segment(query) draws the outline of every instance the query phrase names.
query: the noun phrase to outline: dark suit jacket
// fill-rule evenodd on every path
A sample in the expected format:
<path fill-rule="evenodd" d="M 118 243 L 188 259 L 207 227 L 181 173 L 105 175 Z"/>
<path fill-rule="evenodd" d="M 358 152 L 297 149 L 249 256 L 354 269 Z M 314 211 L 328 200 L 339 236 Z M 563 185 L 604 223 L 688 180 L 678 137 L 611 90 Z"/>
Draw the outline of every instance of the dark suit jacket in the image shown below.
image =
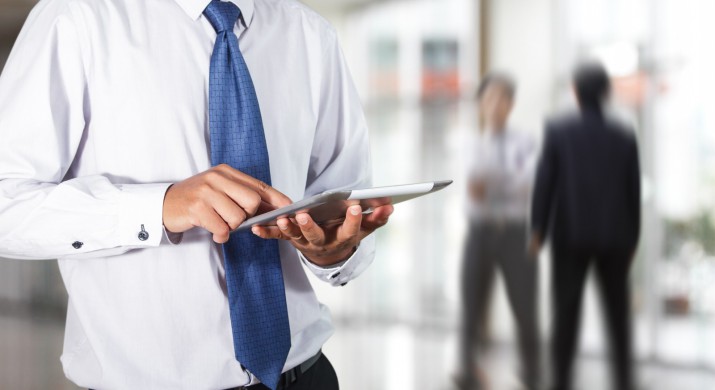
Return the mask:
<path fill-rule="evenodd" d="M 638 150 L 634 132 L 627 127 L 602 115 L 596 111 L 586 110 L 579 114 L 560 118 L 547 123 L 544 144 L 538 167 L 532 202 L 531 228 L 545 238 L 550 238 L 554 247 L 595 250 L 634 250 L 637 244 L 640 226 L 640 174 Z"/>

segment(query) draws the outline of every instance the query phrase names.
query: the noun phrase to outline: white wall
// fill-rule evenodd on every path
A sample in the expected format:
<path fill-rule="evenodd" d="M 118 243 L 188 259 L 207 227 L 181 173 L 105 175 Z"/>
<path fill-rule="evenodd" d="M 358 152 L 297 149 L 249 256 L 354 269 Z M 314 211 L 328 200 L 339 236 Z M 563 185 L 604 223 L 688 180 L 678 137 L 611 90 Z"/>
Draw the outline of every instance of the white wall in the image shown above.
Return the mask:
<path fill-rule="evenodd" d="M 551 112 L 553 105 L 553 96 L 556 76 L 553 61 L 554 24 L 552 16 L 555 5 L 555 0 L 492 0 L 490 12 L 489 60 L 491 69 L 507 71 L 515 77 L 518 84 L 516 104 L 512 116 L 512 124 L 520 129 L 540 133 L 545 115 Z"/>

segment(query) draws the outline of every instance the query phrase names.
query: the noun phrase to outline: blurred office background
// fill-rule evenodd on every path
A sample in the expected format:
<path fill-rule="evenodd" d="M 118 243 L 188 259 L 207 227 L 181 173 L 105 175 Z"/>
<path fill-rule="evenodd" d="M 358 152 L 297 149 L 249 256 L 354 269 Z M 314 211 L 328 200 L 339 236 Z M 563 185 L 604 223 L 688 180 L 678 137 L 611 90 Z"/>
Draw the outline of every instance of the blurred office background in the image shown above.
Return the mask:
<path fill-rule="evenodd" d="M 570 89 L 570 70 L 581 58 L 594 57 L 603 61 L 614 78 L 616 111 L 637 128 L 643 168 L 643 232 L 632 278 L 635 339 L 639 381 L 644 389 L 715 389 L 715 92 L 715 53 L 711 41 L 715 35 L 715 1 L 705 0 L 305 0 L 335 25 L 364 104 L 371 132 L 375 185 L 438 179 L 455 179 L 455 184 L 443 192 L 397 207 L 389 226 L 378 233 L 378 256 L 362 277 L 337 290 L 314 282 L 319 297 L 331 307 L 338 330 L 324 349 L 340 373 L 342 389 L 449 389 L 456 366 L 460 267 L 466 225 L 464 141 L 478 126 L 473 94 L 481 75 L 494 68 L 510 72 L 518 83 L 512 126 L 540 137 L 545 116 L 573 105 Z M 66 295 L 55 262 L 0 261 L 0 389 L 75 389 L 62 375 L 60 360 Z M 577 384 L 584 390 L 608 389 L 607 350 L 599 304 L 591 284 L 586 293 Z M 493 346 L 487 363 L 493 390 L 516 388 L 513 326 L 503 290 L 497 287 L 490 324 Z M 0 0 L 0 67 L 4 62 L 18 31 L 35 0 Z M 549 256 L 543 255 L 541 274 L 542 325 L 544 342 L 549 337 Z"/>

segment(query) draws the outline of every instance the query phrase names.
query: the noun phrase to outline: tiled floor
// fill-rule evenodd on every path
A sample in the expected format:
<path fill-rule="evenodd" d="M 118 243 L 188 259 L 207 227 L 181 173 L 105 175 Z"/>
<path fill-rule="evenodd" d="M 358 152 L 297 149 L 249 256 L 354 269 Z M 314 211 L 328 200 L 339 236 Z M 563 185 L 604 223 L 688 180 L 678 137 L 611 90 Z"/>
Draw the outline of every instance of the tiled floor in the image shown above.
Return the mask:
<path fill-rule="evenodd" d="M 454 337 L 443 329 L 419 329 L 406 325 L 371 324 L 350 320 L 339 320 L 335 335 L 325 348 L 326 354 L 330 357 L 339 373 L 343 390 L 417 389 L 448 390 L 453 388 L 449 382 L 454 363 Z M 62 341 L 62 322 L 56 318 L 24 316 L 13 318 L 0 316 L 0 389 L 21 390 L 64 390 L 79 389 L 64 378 L 59 361 Z M 705 370 L 671 367 L 648 363 L 638 367 L 643 389 L 656 390 L 715 390 L 715 372 Z M 485 370 L 490 374 L 491 388 L 495 390 L 506 390 L 517 389 L 518 385 L 512 369 L 514 355 L 509 345 L 496 346 L 485 363 Z M 580 359 L 577 390 L 600 390 L 607 389 L 608 372 L 604 360 L 597 357 L 584 357 Z"/>

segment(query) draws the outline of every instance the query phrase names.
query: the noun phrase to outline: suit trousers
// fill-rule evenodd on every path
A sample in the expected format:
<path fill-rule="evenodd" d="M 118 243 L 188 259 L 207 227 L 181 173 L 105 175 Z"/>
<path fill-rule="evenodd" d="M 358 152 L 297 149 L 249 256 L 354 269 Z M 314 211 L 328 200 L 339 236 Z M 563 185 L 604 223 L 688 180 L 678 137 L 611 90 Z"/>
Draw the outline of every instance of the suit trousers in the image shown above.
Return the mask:
<path fill-rule="evenodd" d="M 313 366 L 300 376 L 297 381 L 288 386 L 285 390 L 339 390 L 339 385 L 336 373 L 332 365 L 323 353 Z M 257 385 L 246 387 L 245 390 L 268 390 L 268 387 L 258 383 Z"/>
<path fill-rule="evenodd" d="M 484 345 L 485 326 L 493 282 L 497 270 L 501 271 L 505 284 L 508 300 L 515 319 L 521 364 L 521 378 L 527 388 L 537 388 L 539 380 L 539 359 L 537 313 L 537 277 L 538 263 L 527 254 L 527 230 L 526 223 L 512 222 L 471 222 L 466 244 L 461 276 L 462 280 L 462 311 L 461 338 L 459 346 L 461 370 L 468 388 L 478 388 L 479 384 L 474 383 L 474 373 L 478 368 L 477 358 Z"/>
<path fill-rule="evenodd" d="M 628 277 L 632 254 L 630 250 L 594 250 L 570 249 L 563 245 L 552 245 L 553 273 L 553 299 L 554 317 L 552 341 L 552 355 L 554 388 L 558 390 L 571 389 L 573 363 L 578 339 L 583 291 L 589 267 L 595 267 L 597 284 L 603 305 L 604 318 L 609 337 L 613 378 L 613 389 L 624 390 L 632 390 L 632 362 L 630 318 L 630 301 Z"/>

